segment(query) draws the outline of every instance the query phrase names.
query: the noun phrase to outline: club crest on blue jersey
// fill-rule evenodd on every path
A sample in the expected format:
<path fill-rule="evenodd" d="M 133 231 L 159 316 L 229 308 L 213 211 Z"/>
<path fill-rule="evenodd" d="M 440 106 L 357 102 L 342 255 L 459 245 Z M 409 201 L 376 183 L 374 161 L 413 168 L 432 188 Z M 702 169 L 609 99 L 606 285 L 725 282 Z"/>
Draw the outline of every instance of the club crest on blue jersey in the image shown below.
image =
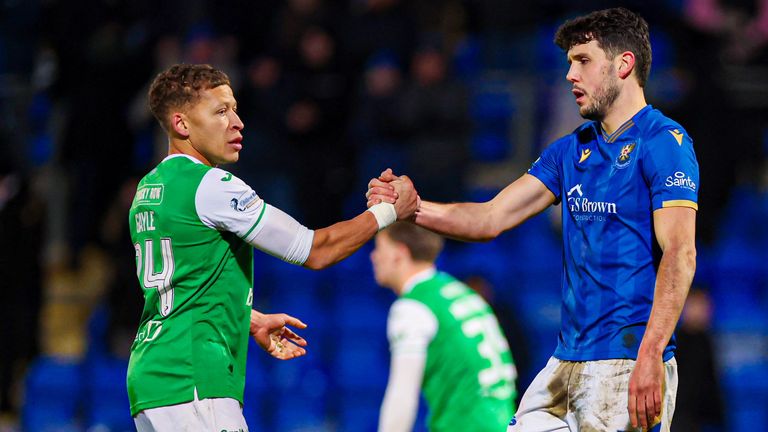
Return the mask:
<path fill-rule="evenodd" d="M 617 169 L 621 169 L 625 168 L 630 164 L 631 160 L 631 152 L 636 148 L 636 143 L 629 143 L 631 144 L 624 145 L 621 150 L 615 161 L 614 165 Z"/>

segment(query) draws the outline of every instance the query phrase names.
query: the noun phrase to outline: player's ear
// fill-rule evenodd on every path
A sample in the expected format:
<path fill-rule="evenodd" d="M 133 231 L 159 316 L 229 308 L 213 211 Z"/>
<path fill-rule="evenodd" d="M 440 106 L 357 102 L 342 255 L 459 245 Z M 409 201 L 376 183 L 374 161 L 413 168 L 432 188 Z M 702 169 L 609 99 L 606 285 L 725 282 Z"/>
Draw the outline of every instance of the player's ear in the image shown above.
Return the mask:
<path fill-rule="evenodd" d="M 618 66 L 617 70 L 618 74 L 621 79 L 625 79 L 629 77 L 634 68 L 635 64 L 635 55 L 630 51 L 624 51 L 618 58 Z"/>
<path fill-rule="evenodd" d="M 189 138 L 189 130 L 185 118 L 184 114 L 179 112 L 172 113 L 171 121 L 171 125 L 175 133 L 176 133 L 184 138 Z"/>
<path fill-rule="evenodd" d="M 406 259 L 408 260 L 412 260 L 411 252 L 410 251 L 406 245 L 402 243 L 397 243 L 396 246 L 398 251 L 397 258 L 400 260 Z"/>

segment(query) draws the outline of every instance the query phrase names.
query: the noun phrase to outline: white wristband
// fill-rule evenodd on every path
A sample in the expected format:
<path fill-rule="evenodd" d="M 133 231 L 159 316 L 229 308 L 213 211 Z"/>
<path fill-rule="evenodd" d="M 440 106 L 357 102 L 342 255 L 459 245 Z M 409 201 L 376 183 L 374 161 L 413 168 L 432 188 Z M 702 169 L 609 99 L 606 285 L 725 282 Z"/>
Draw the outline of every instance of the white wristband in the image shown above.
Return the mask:
<path fill-rule="evenodd" d="M 393 223 L 397 220 L 397 214 L 394 205 L 389 203 L 382 202 L 374 205 L 366 210 L 370 212 L 375 216 L 378 225 L 380 231 Z"/>

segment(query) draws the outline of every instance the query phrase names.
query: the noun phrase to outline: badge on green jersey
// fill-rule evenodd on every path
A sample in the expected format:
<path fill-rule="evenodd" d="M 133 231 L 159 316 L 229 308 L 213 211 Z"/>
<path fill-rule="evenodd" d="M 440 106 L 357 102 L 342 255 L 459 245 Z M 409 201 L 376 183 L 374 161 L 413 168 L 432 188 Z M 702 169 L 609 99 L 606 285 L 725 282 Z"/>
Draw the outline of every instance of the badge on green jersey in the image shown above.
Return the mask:
<path fill-rule="evenodd" d="M 146 184 L 139 188 L 138 188 L 133 202 L 133 206 L 142 205 L 159 205 L 163 200 L 164 184 Z"/>

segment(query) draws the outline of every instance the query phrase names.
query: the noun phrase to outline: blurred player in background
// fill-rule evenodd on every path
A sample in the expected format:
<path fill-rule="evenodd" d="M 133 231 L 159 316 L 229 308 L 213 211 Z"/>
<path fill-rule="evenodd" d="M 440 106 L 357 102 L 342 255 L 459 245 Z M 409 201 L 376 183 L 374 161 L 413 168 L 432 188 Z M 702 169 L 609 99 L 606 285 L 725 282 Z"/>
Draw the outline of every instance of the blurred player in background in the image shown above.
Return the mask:
<path fill-rule="evenodd" d="M 406 217 L 414 212 L 417 198 L 412 188 L 403 190 L 397 203 L 373 207 L 354 218 L 314 231 L 304 227 L 287 214 L 267 204 L 248 185 L 216 165 L 236 162 L 243 147 L 243 127 L 227 75 L 207 65 L 175 65 L 155 77 L 148 96 L 151 110 L 169 137 L 169 155 L 139 182 L 130 212 L 129 225 L 136 253 L 137 275 L 145 297 L 145 306 L 130 357 L 127 380 L 132 415 L 139 431 L 197 431 L 248 430 L 242 414 L 246 356 L 249 330 L 263 348 L 277 358 L 288 359 L 303 355 L 305 341 L 284 326 L 305 327 L 301 321 L 283 314 L 265 315 L 253 310 L 253 247 L 288 262 L 319 270 L 344 259 L 399 216 Z"/>
<path fill-rule="evenodd" d="M 509 347 L 491 307 L 469 287 L 445 273 L 437 271 L 434 263 L 443 246 L 443 240 L 439 235 L 405 222 L 398 222 L 378 234 L 371 257 L 376 280 L 380 285 L 392 289 L 399 297 L 391 307 L 388 319 L 387 330 L 391 353 L 391 371 L 380 415 L 379 432 L 405 432 L 413 429 L 419 401 L 419 392 L 422 388 L 430 410 L 429 431 L 469 431 L 478 432 L 503 430 L 514 410 L 516 372 Z"/>
<path fill-rule="evenodd" d="M 648 24 L 639 16 L 621 7 L 599 11 L 565 22 L 558 30 L 554 42 L 565 51 L 570 67 L 567 76 L 582 117 L 591 120 L 549 146 L 526 173 L 488 202 L 443 204 L 422 201 L 414 223 L 448 236 L 469 241 L 490 240 L 561 200 L 564 258 L 561 329 L 555 354 L 525 392 L 509 431 L 622 431 L 652 428 L 668 432 L 674 409 L 677 381 L 673 333 L 695 271 L 695 226 L 699 175 L 692 140 L 683 127 L 646 103 L 644 89 L 652 63 Z M 389 170 L 369 183 L 369 205 L 382 201 L 391 202 L 399 195 L 385 184 L 398 178 Z"/>

